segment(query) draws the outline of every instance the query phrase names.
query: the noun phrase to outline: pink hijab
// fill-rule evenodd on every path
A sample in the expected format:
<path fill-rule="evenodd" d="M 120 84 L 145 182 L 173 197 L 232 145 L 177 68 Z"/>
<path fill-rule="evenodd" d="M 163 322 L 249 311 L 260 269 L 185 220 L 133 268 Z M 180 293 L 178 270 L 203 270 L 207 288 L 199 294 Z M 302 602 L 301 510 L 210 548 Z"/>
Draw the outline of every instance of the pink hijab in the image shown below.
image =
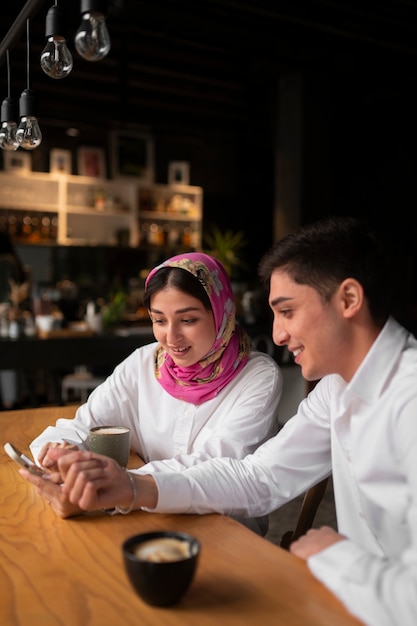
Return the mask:
<path fill-rule="evenodd" d="M 145 283 L 145 291 L 149 282 L 158 270 L 164 267 L 177 267 L 189 272 L 202 284 L 209 298 L 213 311 L 216 333 L 215 342 L 205 357 L 200 361 L 191 366 L 183 367 L 177 365 L 161 346 L 158 346 L 155 356 L 155 375 L 158 381 L 169 394 L 179 399 L 198 405 L 216 396 L 240 371 L 246 364 L 250 351 L 250 341 L 246 333 L 240 326 L 236 325 L 234 297 L 228 275 L 224 267 L 219 261 L 203 253 L 191 252 L 172 257 L 153 269 L 148 276 Z"/>

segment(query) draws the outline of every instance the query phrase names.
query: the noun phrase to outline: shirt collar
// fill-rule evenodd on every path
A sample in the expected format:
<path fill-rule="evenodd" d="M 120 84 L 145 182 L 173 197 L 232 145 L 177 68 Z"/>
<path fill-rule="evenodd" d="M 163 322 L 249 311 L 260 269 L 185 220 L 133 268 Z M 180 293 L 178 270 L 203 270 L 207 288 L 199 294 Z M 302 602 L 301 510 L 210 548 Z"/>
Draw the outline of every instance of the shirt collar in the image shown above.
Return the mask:
<path fill-rule="evenodd" d="M 379 397 L 388 379 L 390 378 L 392 370 L 396 367 L 396 363 L 403 350 L 409 334 L 407 330 L 403 327 L 393 318 L 389 317 L 383 328 L 347 387 L 348 390 L 369 404 L 373 404 Z"/>

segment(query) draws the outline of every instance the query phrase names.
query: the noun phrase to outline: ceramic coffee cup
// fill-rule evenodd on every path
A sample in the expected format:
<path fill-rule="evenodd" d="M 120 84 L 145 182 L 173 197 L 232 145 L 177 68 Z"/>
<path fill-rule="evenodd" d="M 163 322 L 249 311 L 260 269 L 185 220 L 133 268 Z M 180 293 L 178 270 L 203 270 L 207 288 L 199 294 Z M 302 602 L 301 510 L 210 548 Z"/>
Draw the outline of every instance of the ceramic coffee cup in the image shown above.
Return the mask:
<path fill-rule="evenodd" d="M 117 461 L 122 467 L 126 467 L 128 463 L 130 452 L 130 429 L 123 426 L 110 426 L 101 426 L 90 429 L 89 434 L 89 447 L 90 451 L 108 456 Z"/>
<path fill-rule="evenodd" d="M 194 577 L 200 552 L 200 544 L 195 538 L 186 533 L 171 531 L 156 531 L 132 536 L 123 543 L 122 549 L 125 568 L 131 585 L 142 600 L 153 606 L 170 606 L 179 602 L 189 587 Z"/>

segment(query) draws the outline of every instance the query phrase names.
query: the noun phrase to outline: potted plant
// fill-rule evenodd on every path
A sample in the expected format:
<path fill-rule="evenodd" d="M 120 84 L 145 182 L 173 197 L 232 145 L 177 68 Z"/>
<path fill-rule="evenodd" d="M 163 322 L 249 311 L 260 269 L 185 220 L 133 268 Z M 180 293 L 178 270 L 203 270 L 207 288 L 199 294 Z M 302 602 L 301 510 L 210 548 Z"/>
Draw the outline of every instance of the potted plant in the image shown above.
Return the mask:
<path fill-rule="evenodd" d="M 247 264 L 243 259 L 241 255 L 242 251 L 247 245 L 247 240 L 243 231 L 233 231 L 229 229 L 222 231 L 216 226 L 212 228 L 213 229 L 204 235 L 204 242 L 207 246 L 205 252 L 222 262 L 231 279 L 236 278 L 237 270 L 247 268 Z"/>

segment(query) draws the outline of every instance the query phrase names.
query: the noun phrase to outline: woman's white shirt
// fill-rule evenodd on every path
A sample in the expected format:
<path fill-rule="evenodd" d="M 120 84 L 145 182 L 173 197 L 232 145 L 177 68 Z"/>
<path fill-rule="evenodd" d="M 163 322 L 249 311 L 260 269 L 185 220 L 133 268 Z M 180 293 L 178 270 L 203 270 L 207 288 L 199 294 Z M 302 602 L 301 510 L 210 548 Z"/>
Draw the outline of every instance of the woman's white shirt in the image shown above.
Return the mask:
<path fill-rule="evenodd" d="M 241 458 L 252 452 L 261 444 L 277 432 L 277 411 L 282 389 L 282 373 L 276 362 L 264 353 L 253 350 L 245 367 L 216 397 L 198 406 L 177 399 L 168 394 L 154 377 L 154 356 L 157 343 L 152 343 L 137 349 L 115 368 L 114 372 L 98 387 L 90 395 L 87 402 L 78 409 L 73 420 L 59 419 L 54 427 L 50 426 L 31 443 L 30 447 L 35 460 L 45 442 L 66 439 L 85 446 L 89 429 L 95 426 L 113 424 L 128 426 L 131 430 L 131 447 L 142 457 L 146 464 L 141 471 L 146 472 L 180 470 L 214 456 Z"/>

